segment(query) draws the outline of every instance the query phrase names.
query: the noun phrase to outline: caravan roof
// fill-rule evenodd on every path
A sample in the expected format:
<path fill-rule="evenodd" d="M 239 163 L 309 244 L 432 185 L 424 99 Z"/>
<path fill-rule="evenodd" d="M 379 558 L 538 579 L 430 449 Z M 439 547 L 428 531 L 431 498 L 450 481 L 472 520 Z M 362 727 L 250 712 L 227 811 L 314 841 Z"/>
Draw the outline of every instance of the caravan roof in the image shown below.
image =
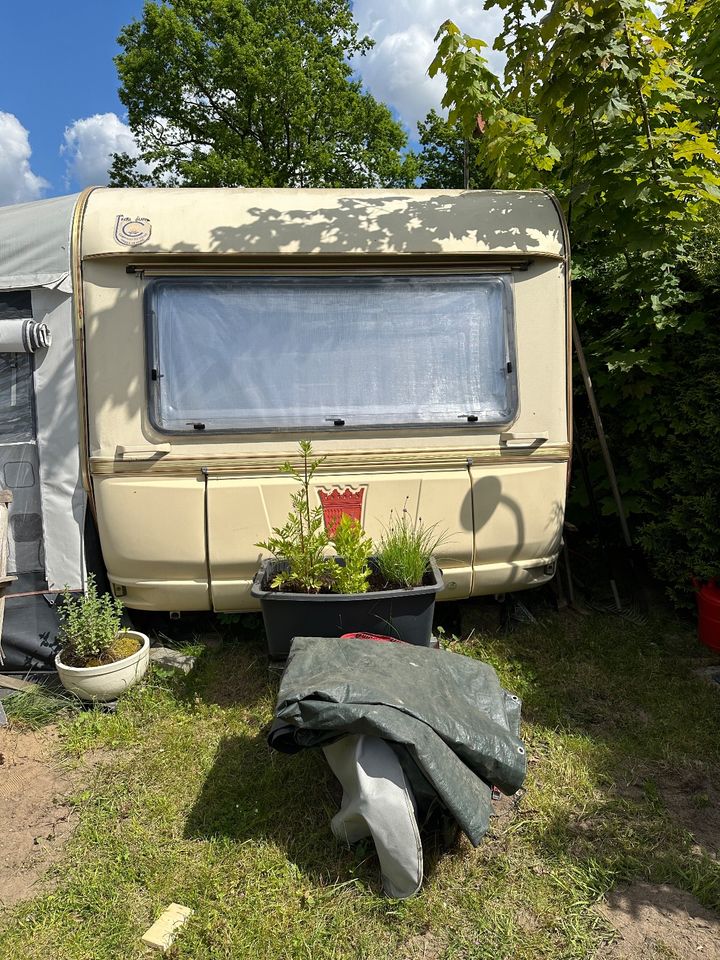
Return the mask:
<path fill-rule="evenodd" d="M 385 190 L 152 188 L 148 189 L 97 189 L 90 195 L 83 220 L 82 258 L 126 254 L 131 250 L 116 237 L 118 219 L 143 220 L 151 233 L 137 248 L 138 253 L 176 255 L 318 255 L 339 256 L 380 255 L 507 255 L 564 257 L 565 249 L 561 216 L 551 195 L 538 191 Z"/>

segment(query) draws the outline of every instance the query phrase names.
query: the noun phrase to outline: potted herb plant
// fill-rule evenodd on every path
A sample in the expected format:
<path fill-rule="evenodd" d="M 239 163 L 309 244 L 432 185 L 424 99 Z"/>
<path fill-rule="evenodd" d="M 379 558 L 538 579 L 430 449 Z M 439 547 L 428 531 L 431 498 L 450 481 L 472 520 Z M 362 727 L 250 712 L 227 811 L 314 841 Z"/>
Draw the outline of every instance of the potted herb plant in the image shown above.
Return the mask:
<path fill-rule="evenodd" d="M 418 645 L 430 645 L 435 598 L 444 585 L 442 575 L 432 555 L 444 538 L 432 527 L 411 519 L 406 509 L 389 523 L 376 546 L 365 534 L 359 521 L 343 515 L 330 538 L 326 530 L 321 506 L 312 506 L 310 484 L 324 458 L 314 458 L 310 441 L 300 441 L 301 469 L 288 462 L 280 470 L 299 482 L 285 526 L 273 529 L 271 538 L 256 545 L 273 555 L 261 563 L 250 593 L 260 601 L 270 657 L 278 660 L 288 655 L 293 636 L 338 636 L 351 632 L 381 633 Z"/>
<path fill-rule="evenodd" d="M 149 639 L 145 634 L 122 627 L 123 603 L 106 594 L 99 594 L 94 576 L 90 574 L 84 596 L 73 596 L 67 589 L 63 595 L 60 608 L 62 621 L 59 637 L 60 650 L 55 659 L 56 668 L 63 687 L 85 701 L 104 701 L 113 700 L 143 677 L 149 664 Z"/>

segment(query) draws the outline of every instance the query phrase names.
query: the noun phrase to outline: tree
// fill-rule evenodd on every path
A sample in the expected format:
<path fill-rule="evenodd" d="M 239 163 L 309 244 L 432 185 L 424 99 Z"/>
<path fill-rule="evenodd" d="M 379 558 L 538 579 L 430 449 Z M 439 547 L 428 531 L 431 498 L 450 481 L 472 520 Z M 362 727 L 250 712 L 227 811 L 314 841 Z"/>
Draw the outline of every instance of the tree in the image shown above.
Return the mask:
<path fill-rule="evenodd" d="M 576 245 L 602 243 L 606 250 L 632 256 L 669 249 L 693 228 L 704 200 L 719 197 L 718 152 L 715 131 L 701 129 L 708 110 L 707 95 L 716 96 L 699 77 L 693 76 L 681 35 L 677 33 L 673 16 L 681 8 L 683 20 L 690 16 L 683 5 L 668 1 L 662 22 L 644 0 L 609 0 L 585 6 L 573 0 L 556 0 L 538 25 L 533 18 L 546 7 L 542 0 L 489 0 L 485 7 L 505 7 L 504 29 L 494 46 L 508 55 L 507 66 L 502 81 L 490 71 L 481 52 L 486 43 L 462 34 L 450 21 L 441 27 L 438 53 L 430 68 L 431 76 L 442 71 L 448 82 L 443 105 L 450 108 L 450 122 L 459 121 L 470 131 L 478 112 L 486 119 L 484 155 L 497 185 L 524 187 L 550 186 L 556 189 L 573 220 Z"/>
<path fill-rule="evenodd" d="M 689 589 L 688 573 L 720 574 L 720 505 L 717 478 L 720 454 L 707 443 L 708 430 L 715 429 L 720 348 L 715 307 L 720 290 L 706 278 L 698 249 L 707 250 L 718 229 L 708 230 L 720 191 L 718 120 L 720 113 L 720 6 L 716 0 L 664 0 L 660 17 L 646 0 L 487 0 L 485 6 L 504 9 L 503 29 L 493 46 L 508 56 L 503 77 L 495 76 L 483 55 L 486 42 L 464 35 L 450 20 L 441 27 L 430 74 L 444 73 L 449 120 L 471 130 L 478 112 L 487 121 L 477 156 L 498 187 L 552 189 L 562 202 L 570 227 L 573 252 L 573 304 L 615 455 L 624 493 L 652 566 L 678 592 Z M 714 491 L 708 491 L 708 477 L 716 476 Z"/>
<path fill-rule="evenodd" d="M 432 109 L 423 121 L 418 122 L 419 141 L 422 149 L 417 155 L 417 174 L 423 188 L 462 189 L 465 184 L 465 171 L 467 167 L 469 189 L 480 189 L 489 187 L 491 183 L 490 177 L 483 169 L 478 161 L 477 138 L 478 128 L 472 138 L 467 137 L 460 122 L 450 123 Z"/>
<path fill-rule="evenodd" d="M 400 185 L 413 181 L 413 161 L 400 154 L 407 139 L 387 107 L 364 91 L 353 77 L 348 58 L 365 53 L 373 44 L 368 37 L 359 37 L 348 0 L 189 0 L 146 1 L 141 19 L 126 26 L 118 37 L 122 52 L 115 58 L 121 83 L 120 98 L 128 112 L 129 124 L 141 151 L 137 162 L 126 155 L 116 156 L 110 175 L 115 185 L 148 184 L 202 186 L 301 186 L 310 187 Z"/>

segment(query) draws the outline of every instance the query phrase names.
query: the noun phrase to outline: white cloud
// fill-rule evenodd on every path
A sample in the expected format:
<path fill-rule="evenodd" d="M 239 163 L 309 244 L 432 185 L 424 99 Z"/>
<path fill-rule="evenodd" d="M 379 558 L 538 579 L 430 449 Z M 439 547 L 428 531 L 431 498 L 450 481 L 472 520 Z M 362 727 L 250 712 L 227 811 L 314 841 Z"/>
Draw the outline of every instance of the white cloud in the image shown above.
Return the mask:
<path fill-rule="evenodd" d="M 427 69 L 434 56 L 436 47 L 434 37 L 440 25 L 447 19 L 453 20 L 462 31 L 484 40 L 491 46 L 502 25 L 502 10 L 485 11 L 478 0 L 354 0 L 353 11 L 362 35 L 367 34 L 376 41 L 374 48 L 364 57 L 357 57 L 353 63 L 368 90 L 378 99 L 395 108 L 413 136 L 416 132 L 416 121 L 423 119 L 431 108 L 438 108 L 446 86 L 442 77 L 428 78 Z M 496 53 L 485 51 L 493 69 L 502 69 L 505 60 Z"/>
<path fill-rule="evenodd" d="M 65 131 L 61 152 L 66 158 L 66 176 L 68 185 L 73 182 L 80 187 L 92 185 L 106 185 L 109 179 L 108 172 L 114 153 L 127 153 L 131 156 L 137 156 L 138 149 L 130 129 L 114 112 L 90 116 L 74 121 Z"/>
<path fill-rule="evenodd" d="M 33 172 L 30 165 L 31 151 L 28 132 L 14 115 L 0 111 L 0 205 L 30 201 L 38 199 L 49 185 L 47 181 Z"/>

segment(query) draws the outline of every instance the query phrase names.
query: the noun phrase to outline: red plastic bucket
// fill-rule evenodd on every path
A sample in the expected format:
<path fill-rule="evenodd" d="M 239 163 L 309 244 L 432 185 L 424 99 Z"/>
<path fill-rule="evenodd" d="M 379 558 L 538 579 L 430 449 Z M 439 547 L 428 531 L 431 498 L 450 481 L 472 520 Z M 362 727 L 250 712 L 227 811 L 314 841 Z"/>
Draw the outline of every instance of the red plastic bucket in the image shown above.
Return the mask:
<path fill-rule="evenodd" d="M 698 635 L 701 642 L 710 649 L 720 652 L 720 591 L 715 580 L 701 585 L 698 580 L 694 580 L 698 610 Z"/>

